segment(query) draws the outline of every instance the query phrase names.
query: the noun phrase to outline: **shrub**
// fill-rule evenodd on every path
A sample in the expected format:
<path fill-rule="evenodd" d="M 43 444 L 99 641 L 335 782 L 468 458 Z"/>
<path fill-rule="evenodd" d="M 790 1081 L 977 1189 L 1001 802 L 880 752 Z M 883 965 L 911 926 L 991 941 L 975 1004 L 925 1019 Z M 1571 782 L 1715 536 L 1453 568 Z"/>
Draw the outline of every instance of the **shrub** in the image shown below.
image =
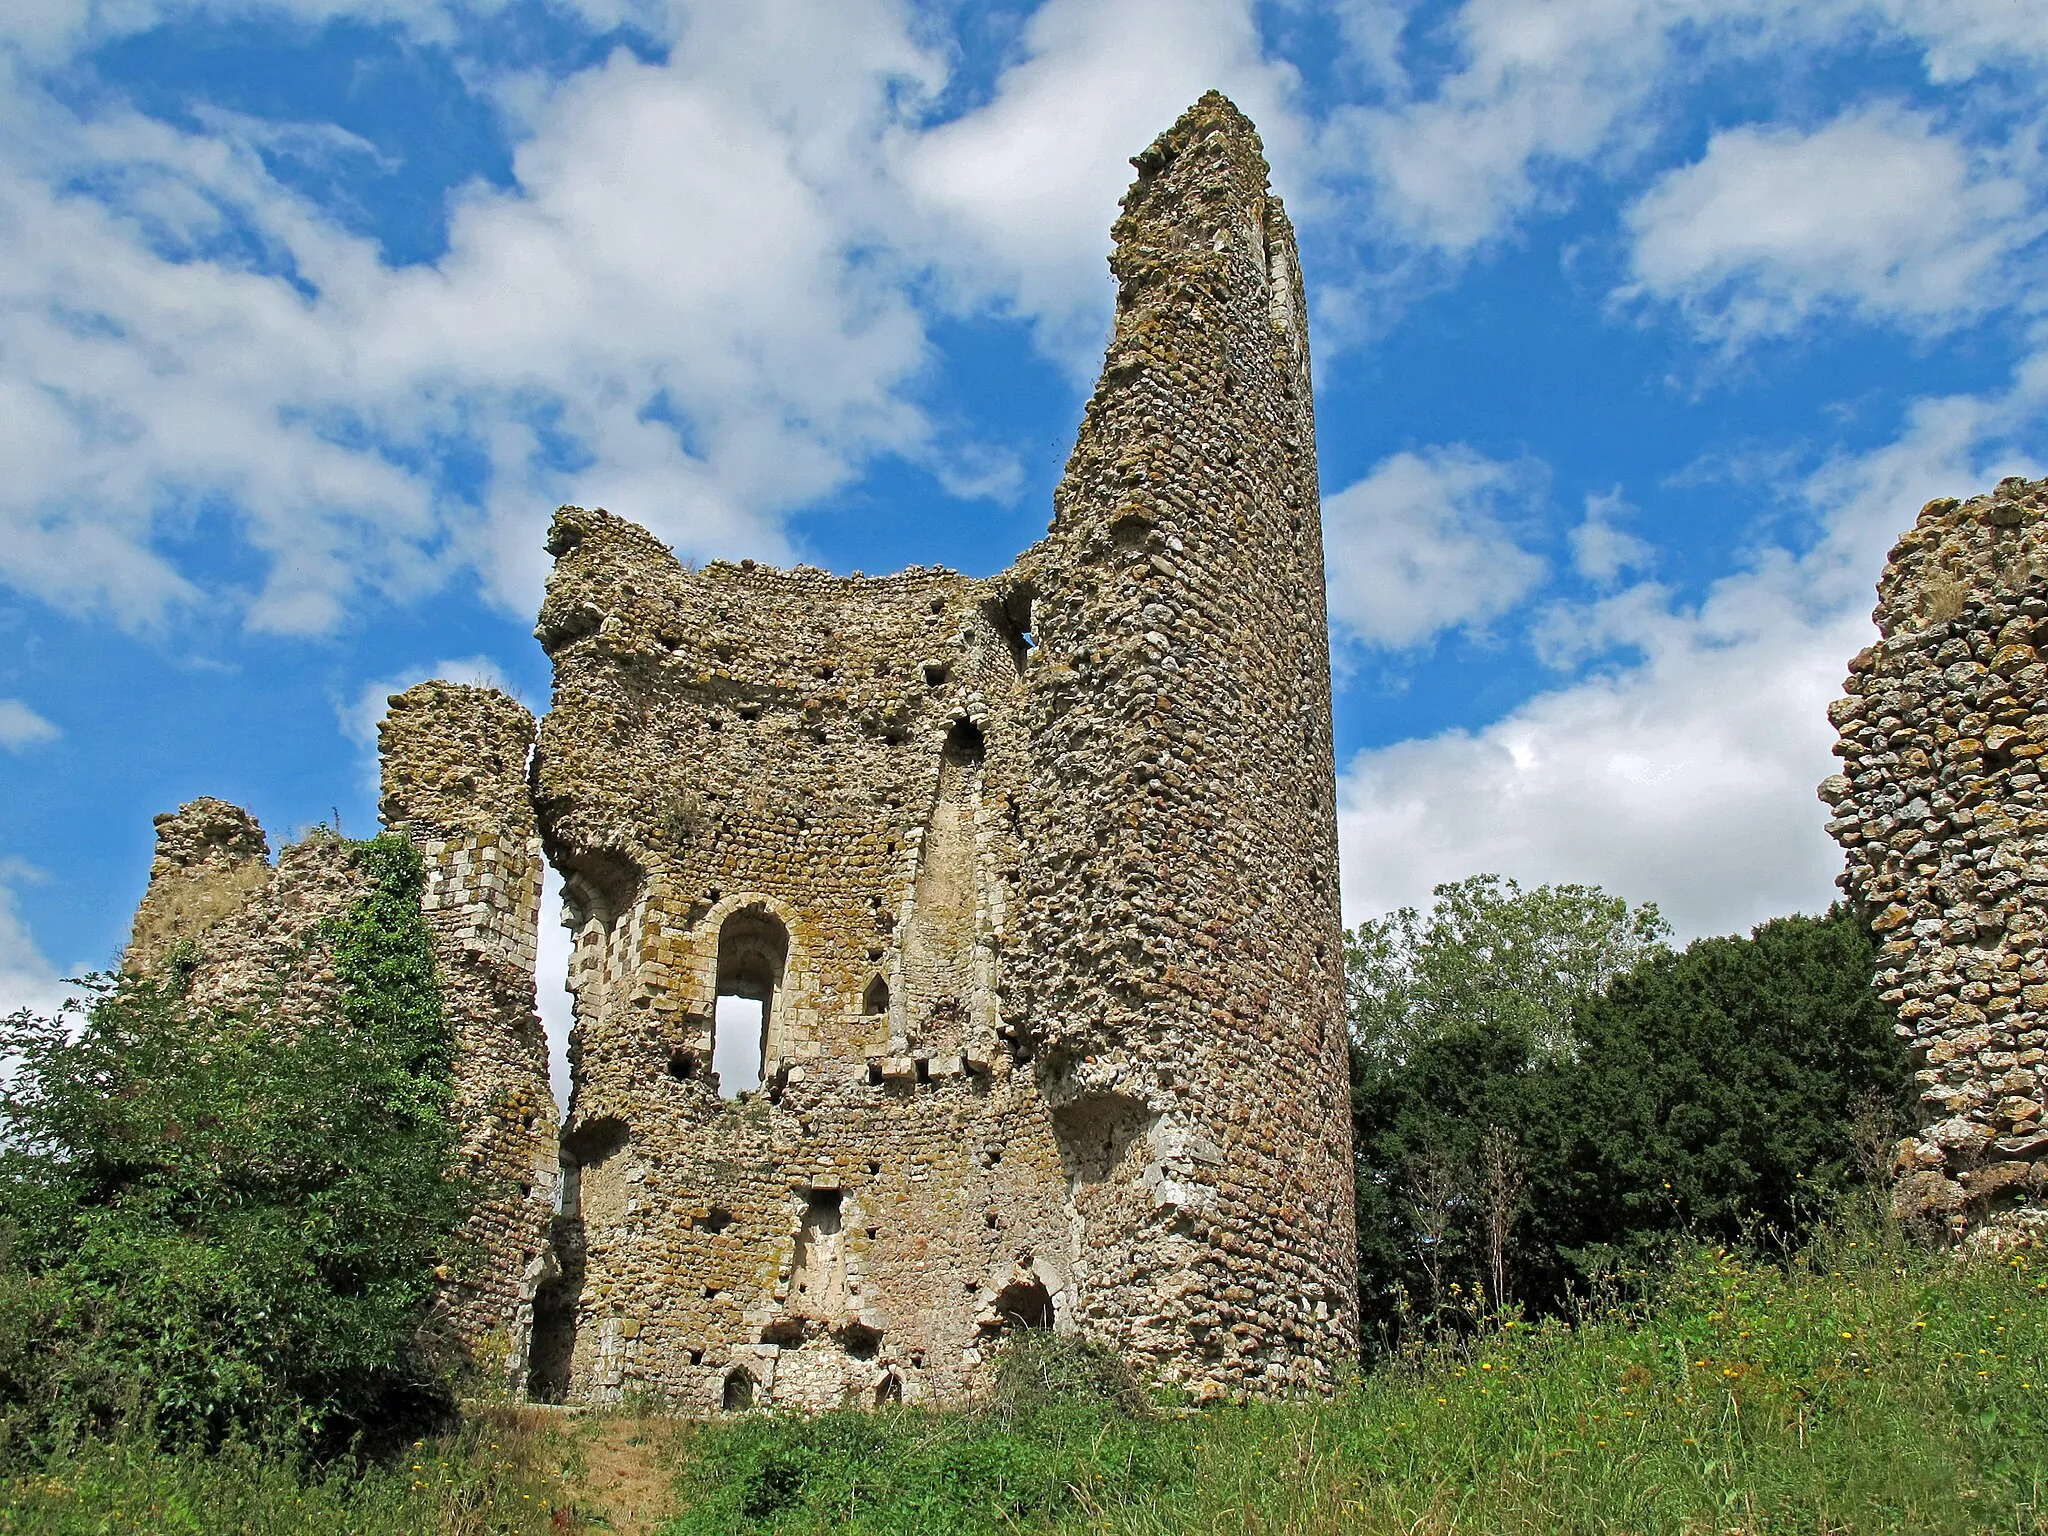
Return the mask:
<path fill-rule="evenodd" d="M 1059 1404 L 1095 1403 L 1141 1417 L 1151 1411 L 1147 1398 L 1115 1347 L 1103 1341 L 1044 1329 L 1018 1329 L 999 1344 L 994 1366 L 993 1407 L 1006 1414 L 1034 1414 Z"/>
<path fill-rule="evenodd" d="M 1750 938 L 1699 939 L 1680 954 L 1656 953 L 1576 1008 L 1568 1053 L 1547 1047 L 1534 1028 L 1493 1020 L 1462 1026 L 1450 1021 L 1413 1040 L 1401 1060 L 1353 1052 L 1362 1298 L 1369 1333 L 1397 1333 L 1404 1306 L 1436 1312 L 1454 1284 L 1485 1308 L 1515 1300 L 1554 1309 L 1599 1273 L 1681 1235 L 1731 1240 L 1766 1227 L 1793 1242 L 1854 1178 L 1854 1119 L 1871 1095 L 1902 1108 L 1911 1082 L 1908 1066 L 1871 984 L 1870 940 L 1850 914 L 1838 908 L 1823 918 L 1792 917 L 1761 925 Z M 1519 1178 L 1512 1211 L 1491 1211 L 1480 1172 L 1490 1133 L 1513 1148 Z M 1492 1283 L 1483 1233 L 1492 1224 L 1505 1226 L 1504 1287 Z"/>
<path fill-rule="evenodd" d="M 468 1187 L 456 1178 L 450 1043 L 419 903 L 420 861 L 403 838 L 380 838 L 355 850 L 371 888 L 330 931 L 342 1020 L 226 1015 L 189 1002 L 180 966 L 157 978 L 95 978 L 83 1009 L 53 1019 L 18 1014 L 0 1029 L 0 1050 L 18 1063 L 0 1122 L 0 1409 L 17 1435 L 118 1425 L 210 1440 L 255 1430 L 328 1445 L 364 1429 L 402 1435 L 447 1406 L 452 1361 L 435 1325 L 433 1273 L 468 1205 Z"/>

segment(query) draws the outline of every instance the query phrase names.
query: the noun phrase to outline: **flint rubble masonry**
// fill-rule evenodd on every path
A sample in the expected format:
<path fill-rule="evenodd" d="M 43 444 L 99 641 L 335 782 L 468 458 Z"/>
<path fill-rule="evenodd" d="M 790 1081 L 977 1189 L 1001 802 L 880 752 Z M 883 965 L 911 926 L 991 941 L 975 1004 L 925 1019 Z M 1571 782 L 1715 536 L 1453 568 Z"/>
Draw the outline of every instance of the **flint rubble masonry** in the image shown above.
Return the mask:
<path fill-rule="evenodd" d="M 2040 769 L 2048 734 L 2048 669 L 2036 648 L 2048 643 L 2048 482 L 2010 478 L 1988 495 L 1931 501 L 1890 553 L 1874 617 L 1882 639 L 1852 660 L 1844 696 L 1829 706 L 1843 768 L 1819 787 L 1835 814 L 1828 828 L 1848 856 L 1839 884 L 1866 916 L 1881 943 L 1877 983 L 1917 1061 L 1925 1127 L 1896 1148 L 1898 1213 L 1964 1230 L 2038 1202 L 2048 1175 L 2042 1064 L 2048 1039 L 2048 794 Z"/>
<path fill-rule="evenodd" d="M 1327 635 L 1305 307 L 1294 239 L 1250 122 L 1212 92 L 1144 152 L 1115 228 L 1116 326 L 1044 539 L 986 581 L 919 566 L 881 579 L 725 563 L 689 570 L 643 529 L 600 510 L 561 508 L 547 537 L 555 565 L 535 634 L 555 665 L 552 707 L 537 731 L 519 706 L 490 691 L 429 683 L 395 699 L 383 729 L 386 822 L 421 848 L 449 1004 L 460 1024 L 469 1156 L 502 1189 L 471 1234 L 489 1261 L 451 1299 L 476 1340 L 501 1340 L 506 1382 L 538 1399 L 601 1401 L 644 1390 L 694 1409 L 966 1400 L 986 1384 L 991 1351 L 1008 1329 L 1049 1326 L 1112 1341 L 1144 1378 L 1202 1397 L 1329 1392 L 1356 1351 L 1355 1254 Z M 232 808 L 205 801 L 164 845 L 137 937 L 245 924 L 234 893 L 280 880 Z M 573 951 L 572 1097 L 558 1142 L 532 1000 L 539 848 L 561 872 Z M 713 1059 L 721 996 L 758 1001 L 760 1088 L 720 1083 Z"/>

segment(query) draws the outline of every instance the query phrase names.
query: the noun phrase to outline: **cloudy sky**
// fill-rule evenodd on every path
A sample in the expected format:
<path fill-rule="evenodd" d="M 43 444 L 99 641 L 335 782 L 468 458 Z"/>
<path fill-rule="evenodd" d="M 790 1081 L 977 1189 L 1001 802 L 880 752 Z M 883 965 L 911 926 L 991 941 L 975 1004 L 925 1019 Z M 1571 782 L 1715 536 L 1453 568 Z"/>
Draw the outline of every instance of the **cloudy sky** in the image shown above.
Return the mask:
<path fill-rule="evenodd" d="M 1038 535 L 1107 331 L 1106 233 L 1133 154 L 1207 87 L 1223 87 L 1258 121 L 1302 235 L 1313 317 L 1335 651 L 1347 910 L 1363 917 L 1474 871 L 1594 882 L 1662 905 L 1687 935 L 1826 904 L 1836 865 L 1811 788 L 1829 769 L 1823 707 L 1864 637 L 1882 552 L 1925 499 L 2039 469 L 2048 380 L 2043 290 L 2048 8 L 2031 0 L 1018 0 L 0 0 L 0 1002 L 47 1000 L 59 977 L 113 958 L 148 868 L 151 815 L 204 792 L 250 804 L 276 839 L 322 819 L 373 829 L 373 725 L 384 694 L 430 673 L 496 680 L 541 708 L 548 674 L 530 633 L 555 503 L 604 504 L 655 529 L 681 552 L 882 571 L 920 560 L 988 574 Z"/>

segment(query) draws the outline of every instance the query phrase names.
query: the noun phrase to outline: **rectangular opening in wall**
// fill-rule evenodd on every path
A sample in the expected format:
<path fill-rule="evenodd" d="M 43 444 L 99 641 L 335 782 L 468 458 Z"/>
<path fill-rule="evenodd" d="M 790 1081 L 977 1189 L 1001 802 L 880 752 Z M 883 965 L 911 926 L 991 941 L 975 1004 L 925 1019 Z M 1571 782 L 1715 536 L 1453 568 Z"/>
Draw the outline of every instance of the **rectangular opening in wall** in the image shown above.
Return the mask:
<path fill-rule="evenodd" d="M 722 994 L 715 1000 L 713 1069 L 716 1074 L 721 1098 L 731 1099 L 761 1088 L 766 1004 L 761 999 Z"/>

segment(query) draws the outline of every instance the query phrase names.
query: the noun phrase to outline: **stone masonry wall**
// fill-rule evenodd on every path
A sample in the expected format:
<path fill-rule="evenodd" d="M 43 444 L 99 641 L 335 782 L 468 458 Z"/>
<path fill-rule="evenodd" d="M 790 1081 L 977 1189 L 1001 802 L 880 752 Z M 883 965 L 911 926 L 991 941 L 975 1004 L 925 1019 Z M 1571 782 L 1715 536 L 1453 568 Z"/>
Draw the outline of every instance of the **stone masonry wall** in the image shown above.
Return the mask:
<path fill-rule="evenodd" d="M 2048 790 L 2040 766 L 2048 741 L 2048 670 L 2038 648 L 2048 645 L 2048 483 L 2008 479 L 1988 495 L 1931 501 L 1890 553 L 1874 617 L 1882 638 L 1852 661 L 1843 697 L 1830 706 L 1843 768 L 1820 787 L 1849 864 L 1840 884 L 1866 915 L 1881 941 L 1878 982 L 1918 1060 L 1925 1128 L 1900 1146 L 1899 1213 L 1964 1228 L 2003 1208 L 2038 1198 L 2048 1179 L 2043 1073 L 2048 1031 Z"/>
<path fill-rule="evenodd" d="M 993 974 L 1008 932 L 1025 745 L 1016 724 L 1018 636 L 1006 629 L 1000 587 L 926 569 L 875 580 L 724 564 L 690 572 L 644 532 L 609 515 L 564 508 L 550 536 L 558 560 L 538 633 L 556 661 L 556 689 L 537 755 L 537 797 L 573 933 L 575 1091 L 565 1145 L 575 1170 L 558 1246 L 581 1259 L 552 1297 L 552 1351 L 537 1352 L 537 1395 L 607 1398 L 635 1385 L 716 1410 L 732 1391 L 805 1407 L 887 1397 L 951 1399 L 965 1393 L 1013 1284 L 1068 1302 L 1058 1151 L 1001 1027 Z M 712 1073 L 717 996 L 766 993 L 763 1088 L 739 1098 Z"/>
<path fill-rule="evenodd" d="M 1025 710 L 1034 768 L 1020 832 L 1022 893 L 1008 1014 L 1039 1051 L 1037 1075 L 1057 1120 L 1123 1122 L 1130 1138 L 1106 1171 L 1070 1168 L 1087 1278 L 1083 1323 L 1168 1378 L 1205 1390 L 1326 1388 L 1355 1350 L 1355 1250 L 1327 629 L 1306 313 L 1295 242 L 1250 123 L 1213 92 L 1141 155 L 1115 231 L 1116 331 L 1056 500 L 1051 534 L 1021 560 L 1037 643 Z"/>
<path fill-rule="evenodd" d="M 392 698 L 380 727 L 381 815 L 388 829 L 406 835 L 421 853 L 425 875 L 422 908 L 434 939 L 444 1003 L 455 1038 L 456 1108 L 466 1166 L 481 1180 L 482 1200 L 462 1232 L 461 1259 L 449 1290 L 450 1308 L 485 1366 L 502 1351 L 499 1373 L 510 1389 L 522 1388 L 527 1374 L 535 1295 L 557 1263 L 548 1240 L 559 1175 L 559 1123 L 548 1074 L 547 1044 L 536 1008 L 535 974 L 542 861 L 525 769 L 536 729 L 530 712 L 495 690 L 428 681 Z"/>
<path fill-rule="evenodd" d="M 156 849 L 147 890 L 137 912 L 123 967 L 150 976 L 175 960 L 189 971 L 188 995 L 196 1005 L 274 1019 L 293 1028 L 308 1020 L 339 1018 L 339 994 L 327 924 L 342 917 L 369 887 L 353 860 L 353 845 L 323 828 L 284 848 L 273 868 L 264 832 L 246 811 L 216 798 L 202 797 L 156 819 Z"/>
<path fill-rule="evenodd" d="M 1052 1325 L 1113 1340 L 1147 1376 L 1204 1394 L 1328 1389 L 1355 1348 L 1355 1285 L 1327 644 L 1303 295 L 1292 240 L 1250 123 L 1212 94 L 1146 152 L 1117 228 L 1118 326 L 1045 540 L 993 579 L 915 568 L 884 579 L 719 564 L 691 571 L 644 531 L 607 513 L 564 507 L 548 537 L 556 565 L 536 633 L 556 668 L 534 767 L 541 834 L 564 879 L 576 1011 L 557 1276 L 541 1297 L 529 1384 L 536 1396 L 604 1399 L 640 1386 L 707 1410 L 762 1399 L 799 1406 L 969 1395 L 1005 1328 Z M 713 1073 L 720 996 L 765 1000 L 761 1087 L 741 1095 Z"/>
<path fill-rule="evenodd" d="M 548 1238 L 558 1179 L 558 1126 L 535 999 L 534 967 L 542 864 L 525 772 L 535 724 L 525 709 L 491 690 L 429 682 L 393 698 L 381 731 L 386 826 L 409 837 L 422 854 L 426 878 L 421 907 L 434 939 L 443 1001 L 455 1040 L 456 1108 L 466 1165 L 482 1179 L 483 1198 L 458 1242 L 444 1294 L 479 1363 L 523 1388 L 535 1292 L 552 1271 Z M 157 851 L 124 964 L 149 975 L 175 961 L 187 970 L 192 1002 L 272 1020 L 281 1028 L 341 1027 L 339 985 L 332 963 L 332 928 L 370 888 L 349 842 L 322 828 L 284 849 L 273 868 L 263 832 L 245 810 L 205 797 L 157 819 Z"/>

